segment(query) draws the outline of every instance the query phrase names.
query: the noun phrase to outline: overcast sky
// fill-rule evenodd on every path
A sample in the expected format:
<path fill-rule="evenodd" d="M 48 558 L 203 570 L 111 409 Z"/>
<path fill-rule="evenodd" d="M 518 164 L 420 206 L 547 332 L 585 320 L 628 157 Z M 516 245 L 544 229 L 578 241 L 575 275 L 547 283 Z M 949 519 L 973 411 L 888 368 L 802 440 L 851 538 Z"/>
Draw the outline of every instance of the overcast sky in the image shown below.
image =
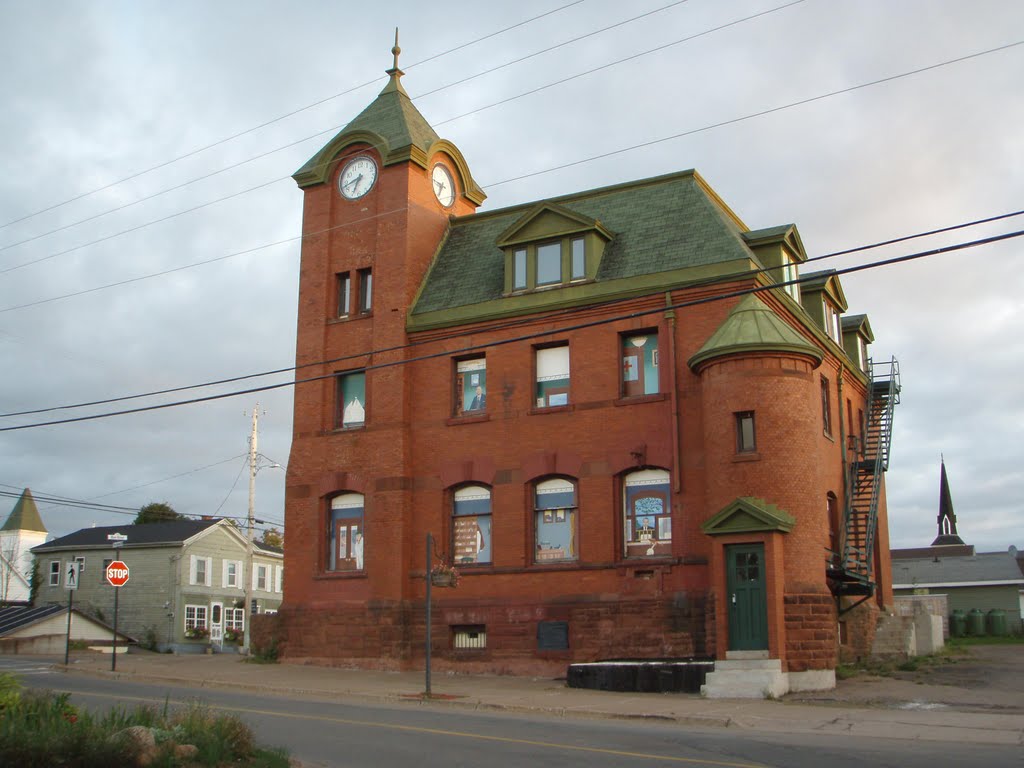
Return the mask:
<path fill-rule="evenodd" d="M 895 79 L 885 79 L 1024 41 L 1024 2 L 1003 1 L 671 0 L 540 0 L 365 4 L 334 2 L 0 2 L 0 233 L 0 353 L 4 362 L 0 409 L 5 413 L 95 401 L 287 367 L 293 364 L 302 195 L 289 176 L 374 98 L 385 82 L 395 26 L 400 27 L 404 85 L 429 123 L 461 149 L 488 198 L 482 210 L 695 167 L 751 229 L 795 222 L 811 256 L 1024 209 L 1024 44 Z M 1023 544 L 1024 503 L 1022 370 L 1024 366 L 1024 242 L 1023 238 L 848 275 L 842 281 L 851 313 L 868 313 L 876 337 L 874 359 L 898 358 L 903 382 L 887 482 L 892 546 L 925 546 L 935 537 L 940 458 L 944 454 L 962 538 L 986 552 Z M 246 515 L 248 482 L 244 464 L 252 410 L 260 403 L 260 453 L 284 465 L 290 449 L 291 390 L 284 388 L 206 403 L 72 424 L 0 432 L 0 491 L 32 491 L 132 508 L 162 500 L 186 514 Z M 838 268 L 1023 229 L 1024 216 L 819 263 Z M 0 426 L 20 425 L 288 381 L 288 374 L 91 408 L 0 418 Z M 131 516 L 40 504 L 44 524 L 58 536 L 85 526 L 130 522 Z M 256 517 L 281 523 L 285 472 L 268 468 L 257 474 Z M 0 496 L 0 520 L 15 500 Z"/>

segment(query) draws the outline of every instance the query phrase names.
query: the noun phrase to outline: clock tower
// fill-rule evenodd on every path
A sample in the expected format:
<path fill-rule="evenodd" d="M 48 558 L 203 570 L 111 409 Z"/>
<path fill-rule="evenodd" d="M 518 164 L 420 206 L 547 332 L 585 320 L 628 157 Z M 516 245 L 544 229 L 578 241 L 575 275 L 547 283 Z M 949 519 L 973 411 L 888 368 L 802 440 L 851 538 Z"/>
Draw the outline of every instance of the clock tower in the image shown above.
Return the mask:
<path fill-rule="evenodd" d="M 346 605 L 376 605 L 399 625 L 403 602 L 410 598 L 411 578 L 405 566 L 423 544 L 412 540 L 412 450 L 409 436 L 411 375 L 403 361 L 416 355 L 408 347 L 407 314 L 436 252 L 448 232 L 450 218 L 473 213 L 486 196 L 473 179 L 460 150 L 437 135 L 412 102 L 401 83 L 397 32 L 388 82 L 375 100 L 292 176 L 304 193 L 303 233 L 299 287 L 293 439 L 286 488 L 286 522 L 288 533 L 288 575 L 281 621 L 301 623 L 305 615 Z"/>

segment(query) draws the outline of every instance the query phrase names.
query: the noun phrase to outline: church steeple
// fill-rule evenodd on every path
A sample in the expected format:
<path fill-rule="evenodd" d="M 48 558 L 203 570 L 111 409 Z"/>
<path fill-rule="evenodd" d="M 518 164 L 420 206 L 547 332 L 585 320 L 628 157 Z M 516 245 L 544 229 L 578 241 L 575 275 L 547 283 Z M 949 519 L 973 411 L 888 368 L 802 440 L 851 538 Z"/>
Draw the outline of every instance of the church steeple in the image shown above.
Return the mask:
<path fill-rule="evenodd" d="M 964 545 L 963 540 L 957 535 L 956 520 L 943 457 L 941 463 L 939 511 L 937 520 L 938 526 L 938 537 L 933 541 L 932 546 L 949 545 Z"/>

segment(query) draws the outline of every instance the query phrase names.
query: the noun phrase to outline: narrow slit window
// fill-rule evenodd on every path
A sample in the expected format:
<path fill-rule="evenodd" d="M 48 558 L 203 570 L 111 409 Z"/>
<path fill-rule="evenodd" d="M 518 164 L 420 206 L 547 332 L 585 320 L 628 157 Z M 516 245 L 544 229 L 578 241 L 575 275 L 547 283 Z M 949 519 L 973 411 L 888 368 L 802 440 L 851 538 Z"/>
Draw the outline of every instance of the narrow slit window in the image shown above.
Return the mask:
<path fill-rule="evenodd" d="M 351 280 L 348 272 L 337 274 L 337 288 L 338 296 L 337 317 L 347 317 L 351 311 Z"/>
<path fill-rule="evenodd" d="M 755 416 L 753 410 L 735 413 L 736 427 L 736 453 L 752 453 L 756 451 Z"/>
<path fill-rule="evenodd" d="M 359 300 L 359 313 L 366 314 L 372 310 L 372 270 L 368 268 L 359 270 L 358 275 L 359 284 L 358 288 Z"/>

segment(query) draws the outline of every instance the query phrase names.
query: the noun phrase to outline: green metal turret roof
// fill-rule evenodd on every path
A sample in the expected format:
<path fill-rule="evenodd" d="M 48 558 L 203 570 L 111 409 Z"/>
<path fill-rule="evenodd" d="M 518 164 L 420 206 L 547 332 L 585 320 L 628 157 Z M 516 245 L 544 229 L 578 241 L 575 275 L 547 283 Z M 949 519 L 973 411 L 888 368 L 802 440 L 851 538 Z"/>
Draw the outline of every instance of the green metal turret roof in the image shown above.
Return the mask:
<path fill-rule="evenodd" d="M 817 364 L 823 359 L 823 352 L 809 342 L 774 312 L 755 294 L 750 294 L 742 299 L 733 309 L 725 320 L 700 349 L 688 362 L 692 370 L 711 359 L 732 354 L 755 354 L 761 352 L 784 352 L 800 354 L 814 358 Z"/>
<path fill-rule="evenodd" d="M 8 531 L 25 530 L 48 532 L 43 524 L 30 490 L 26 487 L 1 530 Z"/>

